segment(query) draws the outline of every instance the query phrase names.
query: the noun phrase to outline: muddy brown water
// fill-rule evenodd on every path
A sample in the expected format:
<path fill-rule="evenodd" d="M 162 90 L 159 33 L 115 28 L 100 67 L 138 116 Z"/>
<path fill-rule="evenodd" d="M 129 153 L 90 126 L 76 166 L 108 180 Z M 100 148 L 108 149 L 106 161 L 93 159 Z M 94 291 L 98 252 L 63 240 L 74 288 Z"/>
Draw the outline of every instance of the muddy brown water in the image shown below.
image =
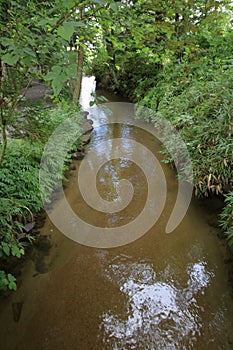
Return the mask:
<path fill-rule="evenodd" d="M 196 349 L 200 350 L 215 349 L 233 349 L 233 304 L 230 287 L 228 283 L 228 266 L 224 263 L 225 253 L 225 245 L 217 237 L 218 230 L 208 224 L 207 208 L 194 198 L 185 217 L 172 234 L 165 234 L 165 227 L 177 196 L 177 183 L 174 171 L 163 164 L 163 169 L 168 186 L 166 205 L 162 214 L 157 222 L 144 236 L 132 243 L 121 247 L 109 249 L 98 249 L 84 246 L 74 242 L 58 231 L 47 217 L 40 234 L 50 237 L 52 248 L 41 258 L 46 269 L 39 272 L 34 262 L 30 260 L 26 262 L 19 280 L 18 290 L 0 304 L 0 347 L 5 350 L 28 350 L 32 349 L 49 350 L 57 349 L 78 350 L 168 349 Z M 101 214 L 88 206 L 81 197 L 77 183 L 80 161 L 75 161 L 76 170 L 70 171 L 69 181 L 65 186 L 65 195 L 73 210 L 85 220 L 99 226 L 116 226 L 134 219 L 143 207 L 147 194 L 146 180 L 142 171 L 130 161 L 114 160 L 109 162 L 98 172 L 97 187 L 103 197 L 111 200 L 116 195 L 114 184 L 119 177 L 125 177 L 132 181 L 135 191 L 133 200 L 126 209 L 117 214 Z M 98 146 L 99 141 L 126 134 L 136 140 L 140 140 L 160 158 L 160 143 L 144 130 L 125 124 L 98 126 L 101 119 L 108 118 L 93 108 L 92 116 L 95 127 L 90 148 Z M 23 307 L 18 322 L 14 321 L 12 307 L 16 302 Z M 209 210 L 213 205 L 211 201 L 206 204 Z"/>

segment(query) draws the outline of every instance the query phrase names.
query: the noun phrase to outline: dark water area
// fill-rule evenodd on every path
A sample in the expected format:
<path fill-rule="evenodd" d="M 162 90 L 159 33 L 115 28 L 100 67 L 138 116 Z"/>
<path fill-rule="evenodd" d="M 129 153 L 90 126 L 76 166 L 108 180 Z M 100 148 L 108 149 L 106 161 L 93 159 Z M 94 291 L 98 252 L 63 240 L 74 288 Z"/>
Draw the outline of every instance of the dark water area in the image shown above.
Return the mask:
<path fill-rule="evenodd" d="M 191 349 L 205 350 L 212 349 L 233 349 L 233 301 L 231 295 L 231 288 L 228 281 L 229 267 L 224 261 L 226 254 L 226 248 L 224 242 L 218 238 L 219 230 L 208 223 L 218 207 L 218 201 L 209 200 L 203 203 L 194 198 L 184 218 L 178 227 L 170 234 L 165 234 L 165 227 L 175 202 L 177 194 L 177 179 L 174 171 L 163 163 L 162 167 L 167 183 L 167 195 L 165 208 L 155 225 L 142 237 L 129 244 L 119 247 L 104 249 L 88 247 L 72 241 L 60 232 L 47 217 L 40 233 L 51 242 L 51 248 L 42 256 L 44 270 L 39 271 L 33 259 L 26 262 L 19 280 L 18 290 L 0 303 L 0 347 L 5 350 L 51 350 L 56 349 L 105 350 L 146 349 L 150 350 Z M 144 173 L 136 164 L 126 159 L 114 159 L 111 148 L 103 149 L 99 146 L 99 154 L 108 153 L 110 161 L 100 168 L 97 178 L 97 188 L 102 197 L 108 200 L 116 199 L 118 179 L 125 178 L 131 182 L 134 188 L 133 199 L 126 208 L 116 213 L 100 213 L 89 206 L 82 198 L 78 184 L 78 172 L 81 162 L 75 161 L 76 169 L 70 171 L 69 182 L 65 184 L 65 196 L 73 210 L 86 221 L 99 227 L 115 227 L 123 225 L 136 218 L 144 207 L 147 197 L 147 183 Z M 94 129 L 89 149 L 96 148 L 101 141 L 128 135 L 132 139 L 140 141 L 160 159 L 161 143 L 144 130 L 126 123 L 103 124 L 109 117 L 104 111 L 94 106 L 90 111 L 90 116 L 94 121 Z M 84 83 L 82 95 L 84 108 L 88 108 L 90 91 L 94 90 L 94 79 L 86 79 Z M 14 321 L 12 306 L 19 302 L 22 307 L 19 319 Z M 121 101 L 121 97 L 98 91 L 112 101 Z M 129 115 L 130 111 L 119 110 L 118 113 Z"/>

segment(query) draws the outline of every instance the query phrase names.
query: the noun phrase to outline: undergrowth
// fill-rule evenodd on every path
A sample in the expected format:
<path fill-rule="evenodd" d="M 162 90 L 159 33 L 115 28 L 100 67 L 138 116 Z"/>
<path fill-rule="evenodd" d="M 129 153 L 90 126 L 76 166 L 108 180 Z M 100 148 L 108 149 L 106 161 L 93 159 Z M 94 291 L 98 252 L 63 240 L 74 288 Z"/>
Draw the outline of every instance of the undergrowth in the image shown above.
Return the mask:
<path fill-rule="evenodd" d="M 52 133 L 62 122 L 75 115 L 76 119 L 81 121 L 81 116 L 79 116 L 78 109 L 64 108 L 51 109 L 47 108 L 25 107 L 21 112 L 17 112 L 10 129 L 10 135 L 5 156 L 1 165 L 0 174 L 0 206 L 1 210 L 0 221 L 0 265 L 12 256 L 20 258 L 25 254 L 25 248 L 34 238 L 31 234 L 27 234 L 25 230 L 25 225 L 34 220 L 34 213 L 38 212 L 42 207 L 42 201 L 40 192 L 39 181 L 40 162 L 46 142 Z M 12 289 L 16 290 L 16 278 L 8 271 L 0 270 L 0 290 Z M 70 158 L 69 152 L 67 152 L 63 159 L 64 163 L 63 174 L 58 174 L 55 180 L 51 181 L 50 173 L 48 173 L 48 183 L 43 187 L 46 191 L 46 198 L 49 200 L 51 194 L 56 186 L 58 178 L 64 179 L 64 173 L 66 165 Z M 48 172 L 55 166 L 55 161 L 51 156 L 50 163 L 51 166 Z M 74 144 L 78 140 L 73 140 Z"/>
<path fill-rule="evenodd" d="M 140 102 L 140 104 L 149 108 L 152 110 L 151 117 L 152 122 L 156 122 L 157 114 L 167 119 L 175 126 L 187 147 L 193 168 L 195 194 L 200 197 L 204 196 L 207 197 L 213 194 L 222 196 L 227 193 L 225 200 L 226 204 L 221 217 L 221 226 L 225 230 L 228 241 L 233 244 L 232 217 L 233 219 L 232 206 L 233 201 L 232 194 L 232 188 L 233 184 L 232 173 L 233 155 L 232 151 L 233 147 L 232 135 L 233 125 L 232 121 L 233 111 L 233 66 L 230 60 L 221 62 L 221 64 L 210 61 L 205 59 L 197 64 L 188 64 L 185 62 L 167 64 L 158 76 L 157 83 L 147 92 L 145 96 Z M 165 162 L 172 163 L 173 159 L 165 148 L 163 151 L 166 157 Z M 141 88 L 145 85 L 145 82 L 139 84 L 135 92 L 136 96 L 140 95 Z M 175 147 L 172 140 L 167 140 L 171 149 Z"/>

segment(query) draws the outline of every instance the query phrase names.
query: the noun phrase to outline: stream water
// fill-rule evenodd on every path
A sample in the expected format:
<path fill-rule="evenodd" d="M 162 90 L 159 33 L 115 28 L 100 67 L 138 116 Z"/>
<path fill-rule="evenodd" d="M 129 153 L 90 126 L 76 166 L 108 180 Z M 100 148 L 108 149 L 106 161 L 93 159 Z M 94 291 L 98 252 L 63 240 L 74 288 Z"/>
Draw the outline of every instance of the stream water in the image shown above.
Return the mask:
<path fill-rule="evenodd" d="M 217 202 L 207 201 L 203 206 L 194 198 L 185 217 L 172 234 L 165 234 L 165 227 L 177 196 L 177 181 L 174 171 L 165 165 L 161 165 L 167 181 L 167 194 L 166 205 L 157 223 L 141 238 L 121 247 L 109 249 L 98 249 L 79 244 L 67 238 L 47 218 L 40 234 L 50 237 L 52 246 L 46 254 L 39 256 L 43 263 L 42 270 L 31 259 L 25 263 L 19 282 L 18 290 L 0 304 L 0 347 L 5 350 L 56 350 L 117 350 L 134 349 L 147 350 L 193 349 L 197 350 L 218 349 L 233 349 L 233 306 L 230 287 L 228 283 L 228 266 L 224 263 L 225 247 L 217 236 L 218 230 L 208 224 L 209 214 L 216 209 Z M 74 161 L 77 169 L 70 171 L 69 181 L 65 186 L 65 195 L 73 210 L 85 220 L 100 227 L 117 227 L 135 218 L 143 208 L 147 194 L 146 179 L 140 168 L 132 162 L 124 159 L 113 159 L 100 169 L 97 179 L 97 187 L 102 197 L 111 200 L 115 195 L 115 185 L 119 178 L 128 178 L 134 187 L 134 196 L 130 205 L 119 213 L 103 214 L 89 207 L 82 198 L 77 183 L 80 161 Z M 159 142 L 144 130 L 128 124 L 101 125 L 107 118 L 105 112 L 94 107 L 90 115 L 94 122 L 95 127 L 89 148 L 97 147 L 100 141 L 129 135 L 133 140 L 143 140 L 143 144 L 161 159 Z M 81 101 L 85 109 L 89 107 L 90 91 L 94 89 L 94 79 L 84 78 Z M 13 318 L 12 304 L 20 303 L 22 307 L 20 318 L 16 323 Z M 120 97 L 99 90 L 100 95 L 104 95 L 111 101 L 123 101 Z M 111 152 L 106 149 L 99 149 L 100 152 Z"/>

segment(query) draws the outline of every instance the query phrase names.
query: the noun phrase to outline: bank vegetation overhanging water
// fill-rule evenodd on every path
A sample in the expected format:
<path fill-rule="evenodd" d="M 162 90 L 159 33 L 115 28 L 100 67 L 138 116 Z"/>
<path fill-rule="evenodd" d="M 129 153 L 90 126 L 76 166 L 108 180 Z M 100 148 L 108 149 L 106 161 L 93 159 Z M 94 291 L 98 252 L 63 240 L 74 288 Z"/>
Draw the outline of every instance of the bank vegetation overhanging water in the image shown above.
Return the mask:
<path fill-rule="evenodd" d="M 26 241 L 30 242 L 34 239 L 29 233 L 24 241 L 20 238 L 25 236 L 25 224 L 42 206 L 39 191 L 38 178 L 39 164 L 44 145 L 49 136 L 59 123 L 79 110 L 77 104 L 80 93 L 81 74 L 84 70 L 96 76 L 98 85 L 127 96 L 132 100 L 153 110 L 152 123 L 157 113 L 168 119 L 179 131 L 188 148 L 194 169 L 195 193 L 199 197 L 219 196 L 225 200 L 225 205 L 218 220 L 230 245 L 233 241 L 232 143 L 233 87 L 233 68 L 232 5 L 230 1 L 218 2 L 212 1 L 164 3 L 159 1 L 156 6 L 153 2 L 144 1 L 126 2 L 110 1 L 84 1 L 80 6 L 76 1 L 43 3 L 39 1 L 21 2 L 1 1 L 1 96 L 1 152 L 0 156 L 1 170 L 1 217 L 0 221 L 1 235 L 0 253 L 6 269 L 0 272 L 0 288 L 16 289 L 15 279 L 7 267 L 7 262 L 10 257 L 21 258 L 24 253 Z M 55 111 L 46 105 L 26 105 L 22 100 L 35 78 L 53 88 L 52 101 L 60 107 Z M 165 161 L 172 164 L 169 154 L 164 150 Z M 48 184 L 48 195 L 52 185 Z"/>

